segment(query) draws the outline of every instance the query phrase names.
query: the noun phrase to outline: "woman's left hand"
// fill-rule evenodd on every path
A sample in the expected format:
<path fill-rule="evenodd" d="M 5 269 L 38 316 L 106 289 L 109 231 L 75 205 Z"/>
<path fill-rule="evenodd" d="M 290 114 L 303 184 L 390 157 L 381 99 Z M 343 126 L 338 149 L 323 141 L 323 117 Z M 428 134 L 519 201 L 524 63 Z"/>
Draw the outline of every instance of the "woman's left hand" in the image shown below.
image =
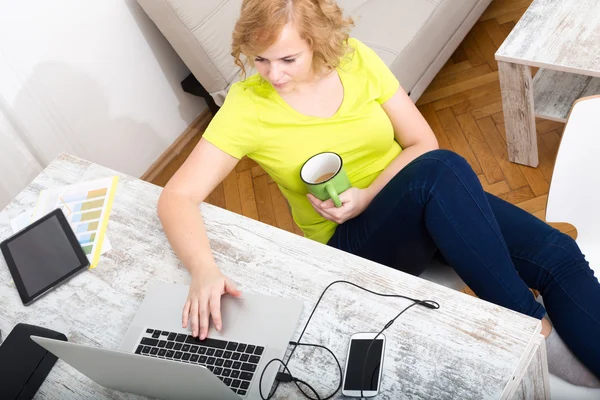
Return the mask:
<path fill-rule="evenodd" d="M 307 196 L 313 207 L 323 218 L 340 224 L 361 214 L 371 202 L 372 198 L 365 189 L 354 188 L 350 188 L 339 195 L 342 205 L 341 207 L 337 208 L 331 199 L 325 201 L 321 201 L 310 193 Z"/>

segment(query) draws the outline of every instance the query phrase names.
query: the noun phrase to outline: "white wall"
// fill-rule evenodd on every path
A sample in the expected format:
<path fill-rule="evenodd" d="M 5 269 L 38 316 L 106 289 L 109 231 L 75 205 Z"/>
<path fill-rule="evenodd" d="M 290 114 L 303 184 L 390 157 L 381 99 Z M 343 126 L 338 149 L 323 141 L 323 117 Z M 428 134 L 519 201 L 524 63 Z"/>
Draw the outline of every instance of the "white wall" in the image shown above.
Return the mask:
<path fill-rule="evenodd" d="M 2 178 L 0 181 L 0 209 L 4 208 L 15 195 L 21 191 L 43 168 L 36 158 L 29 150 L 27 144 L 21 139 L 19 128 L 11 118 L 7 111 L 6 104 L 0 96 L 0 171 L 2 171 Z"/>
<path fill-rule="evenodd" d="M 46 165 L 61 152 L 67 152 L 135 176 L 140 176 L 187 127 L 206 106 L 202 99 L 183 92 L 179 83 L 189 72 L 168 43 L 134 0 L 0 0 L 0 92 L 24 136 L 24 142 L 29 144 L 40 163 Z"/>

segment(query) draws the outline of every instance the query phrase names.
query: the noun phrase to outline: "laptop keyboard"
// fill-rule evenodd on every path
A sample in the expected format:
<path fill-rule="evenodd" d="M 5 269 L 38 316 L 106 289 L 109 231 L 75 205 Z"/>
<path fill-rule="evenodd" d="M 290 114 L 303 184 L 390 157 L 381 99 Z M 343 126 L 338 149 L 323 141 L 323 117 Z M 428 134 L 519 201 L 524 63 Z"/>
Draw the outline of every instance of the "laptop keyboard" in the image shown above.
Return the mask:
<path fill-rule="evenodd" d="M 201 341 L 196 337 L 189 335 L 152 329 L 147 329 L 135 352 L 142 355 L 201 365 L 205 366 L 217 376 L 238 395 L 245 396 L 253 378 L 256 374 L 256 370 L 264 351 L 264 347 L 247 344 L 208 338 Z"/>

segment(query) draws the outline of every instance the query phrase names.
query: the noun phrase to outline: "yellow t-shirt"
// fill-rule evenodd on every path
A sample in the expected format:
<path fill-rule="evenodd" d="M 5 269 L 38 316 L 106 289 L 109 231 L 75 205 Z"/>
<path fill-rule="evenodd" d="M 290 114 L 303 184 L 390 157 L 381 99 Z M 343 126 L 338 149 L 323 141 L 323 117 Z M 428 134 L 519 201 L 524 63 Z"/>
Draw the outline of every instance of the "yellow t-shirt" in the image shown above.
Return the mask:
<path fill-rule="evenodd" d="M 330 239 L 338 225 L 321 217 L 313 208 L 306 196 L 307 190 L 300 177 L 300 168 L 306 160 L 315 154 L 327 151 L 337 152 L 342 158 L 344 167 L 353 186 L 360 188 L 368 187 L 377 176 L 401 151 L 401 146 L 395 141 L 392 123 L 381 106 L 398 90 L 399 82 L 374 51 L 356 39 L 348 39 L 351 50 L 337 68 L 344 90 L 343 102 L 334 116 L 330 118 L 306 116 L 296 111 L 283 100 L 270 84 L 256 74 L 232 86 L 222 107 L 215 116 L 202 136 L 218 148 L 237 158 L 241 158 L 246 155 L 257 162 L 274 180 L 290 204 L 294 220 L 308 238 L 324 243 Z"/>

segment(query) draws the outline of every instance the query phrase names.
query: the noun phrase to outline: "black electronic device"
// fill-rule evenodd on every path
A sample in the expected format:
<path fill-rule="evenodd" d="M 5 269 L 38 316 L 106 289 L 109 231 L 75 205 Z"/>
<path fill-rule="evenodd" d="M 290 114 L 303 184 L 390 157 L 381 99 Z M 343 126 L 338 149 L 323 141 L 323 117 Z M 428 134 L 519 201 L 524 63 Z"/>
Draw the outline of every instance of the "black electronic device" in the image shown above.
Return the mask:
<path fill-rule="evenodd" d="M 28 305 L 53 288 L 89 267 L 89 261 L 62 210 L 56 209 L 0 243 L 0 247 L 20 296 L 23 304 Z"/>
<path fill-rule="evenodd" d="M 33 341 L 30 337 L 32 335 L 67 341 L 65 334 L 38 326 L 20 323 L 15 326 L 0 347 L 0 399 L 7 400 L 21 400 L 32 399 L 56 362 L 57 357 Z"/>

